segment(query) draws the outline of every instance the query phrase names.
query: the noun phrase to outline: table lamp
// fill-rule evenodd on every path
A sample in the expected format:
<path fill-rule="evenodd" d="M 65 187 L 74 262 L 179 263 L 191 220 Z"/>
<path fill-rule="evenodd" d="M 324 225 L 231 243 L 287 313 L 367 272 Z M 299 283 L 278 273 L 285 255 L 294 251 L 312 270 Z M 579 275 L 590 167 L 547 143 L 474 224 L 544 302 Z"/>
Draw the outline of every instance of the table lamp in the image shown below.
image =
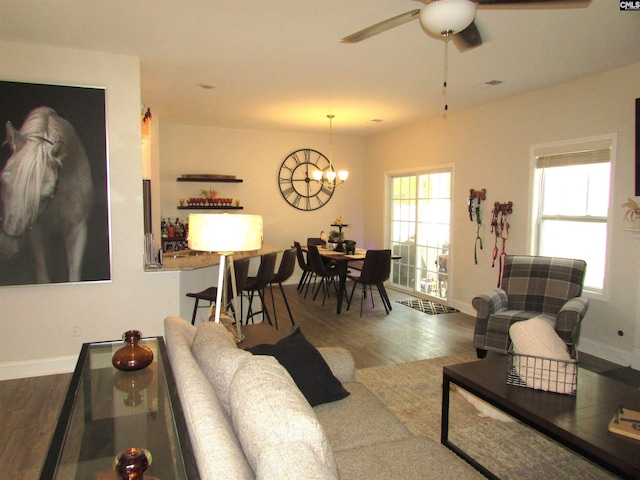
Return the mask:
<path fill-rule="evenodd" d="M 237 317 L 238 309 L 235 273 L 233 263 L 233 253 L 258 250 L 262 247 L 263 231 L 263 220 L 261 215 L 225 214 L 189 214 L 188 247 L 193 250 L 208 251 L 220 255 L 218 286 L 216 295 L 215 322 L 219 323 L 222 304 L 222 294 L 224 287 L 226 257 L 228 256 L 231 279 L 231 286 L 233 294 L 233 307 Z M 237 341 L 242 341 L 240 318 L 236 318 Z"/>

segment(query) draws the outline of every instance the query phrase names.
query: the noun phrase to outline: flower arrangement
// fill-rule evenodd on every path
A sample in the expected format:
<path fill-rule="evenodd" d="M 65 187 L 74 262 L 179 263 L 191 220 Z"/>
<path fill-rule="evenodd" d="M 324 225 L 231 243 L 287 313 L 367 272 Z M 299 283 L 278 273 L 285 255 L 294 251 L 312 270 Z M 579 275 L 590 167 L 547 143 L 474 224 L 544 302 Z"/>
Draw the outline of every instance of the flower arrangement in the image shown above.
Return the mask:
<path fill-rule="evenodd" d="M 344 232 L 333 230 L 330 233 L 330 241 L 343 241 L 344 239 Z"/>
<path fill-rule="evenodd" d="M 633 199 L 629 197 L 627 201 L 620 206 L 628 208 L 625 214 L 624 219 L 635 223 L 633 219 L 640 219 L 640 207 Z"/>

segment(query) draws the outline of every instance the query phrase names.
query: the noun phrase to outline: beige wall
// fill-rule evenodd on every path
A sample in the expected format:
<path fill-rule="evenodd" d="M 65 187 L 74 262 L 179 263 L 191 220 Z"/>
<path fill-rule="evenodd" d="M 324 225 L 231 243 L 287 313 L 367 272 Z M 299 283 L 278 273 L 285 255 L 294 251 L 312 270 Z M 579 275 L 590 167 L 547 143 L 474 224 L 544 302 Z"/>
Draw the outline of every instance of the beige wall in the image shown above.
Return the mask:
<path fill-rule="evenodd" d="M 64 284 L 0 288 L 0 379 L 73 370 L 82 342 L 118 339 L 126 329 L 139 328 L 146 336 L 163 335 L 163 317 L 178 311 L 179 274 L 145 274 L 142 267 L 143 229 L 141 190 L 140 108 L 139 63 L 137 58 L 92 52 L 60 49 L 0 42 L 0 76 L 5 80 L 96 87 L 106 87 L 111 221 L 112 281 L 102 283 Z M 71 337 L 71 327 L 79 327 L 82 335 Z"/>
<path fill-rule="evenodd" d="M 507 253 L 528 253 L 531 185 L 530 146 L 537 144 L 612 133 L 617 133 L 617 159 L 615 167 L 609 270 L 610 287 L 608 300 L 594 300 L 583 325 L 580 349 L 626 364 L 631 363 L 633 354 L 636 368 L 640 368 L 640 328 L 637 315 L 640 244 L 624 228 L 631 225 L 623 223 L 624 210 L 620 206 L 634 191 L 634 101 L 640 94 L 640 64 L 581 80 L 515 97 L 478 108 L 457 112 L 451 109 L 446 118 L 435 118 L 367 139 L 366 148 L 366 181 L 369 186 L 364 196 L 365 218 L 381 217 L 386 214 L 384 202 L 384 173 L 452 164 L 454 172 L 450 289 L 451 303 L 469 313 L 475 313 L 470 303 L 474 295 L 497 284 L 497 269 L 491 268 L 493 243 L 488 220 L 494 201 L 514 203 L 510 235 L 507 246 Z M 478 265 L 474 264 L 475 225 L 469 222 L 465 199 L 471 189 L 487 188 L 487 200 L 482 211 L 485 220 L 481 233 L 485 246 Z M 380 244 L 385 240 L 384 221 L 365 224 L 364 238 Z"/>
<path fill-rule="evenodd" d="M 291 132 L 264 131 L 218 128 L 182 124 L 159 118 L 159 193 L 162 217 L 187 219 L 189 211 L 176 209 L 179 199 L 198 195 L 201 189 L 215 188 L 221 197 L 239 198 L 244 209 L 237 213 L 262 214 L 264 222 L 264 244 L 284 249 L 289 248 L 295 240 L 305 243 L 307 237 L 318 237 L 321 231 L 330 232 L 332 222 L 341 214 L 350 226 L 345 230 L 347 237 L 362 245 L 364 178 L 362 173 L 364 162 L 364 141 L 361 137 L 339 136 L 334 128 L 332 157 L 336 167 L 350 171 L 350 177 L 344 185 L 338 187 L 330 201 L 322 208 L 312 211 L 301 211 L 289 205 L 280 194 L 278 175 L 281 163 L 291 152 L 303 148 L 315 149 L 328 156 L 329 144 L 328 134 L 307 134 Z M 216 282 L 217 268 L 182 274 L 179 291 L 180 313 L 184 318 L 191 318 L 194 301 L 184 296 L 187 292 L 201 290 Z M 243 180 L 241 184 L 176 182 L 176 178 L 185 173 L 210 173 L 234 175 Z M 298 280 L 300 273 L 297 267 L 291 281 Z M 252 262 L 252 273 L 257 269 L 257 259 Z"/>
<path fill-rule="evenodd" d="M 160 135 L 160 171 L 162 215 L 173 219 L 177 217 L 186 218 L 189 211 L 175 209 L 180 197 L 199 196 L 200 189 L 214 188 L 219 191 L 219 196 L 238 198 L 244 208 L 240 213 L 264 215 L 264 243 L 286 249 L 296 240 L 304 242 L 307 237 L 319 236 L 321 229 L 328 233 L 334 220 L 342 214 L 350 227 L 345 230 L 347 237 L 362 243 L 363 219 L 362 211 L 364 150 L 364 140 L 360 137 L 337 136 L 334 129 L 332 156 L 337 168 L 350 170 L 350 177 L 344 185 L 338 187 L 330 201 L 322 208 L 312 211 L 301 211 L 287 204 L 279 191 L 278 174 L 282 162 L 291 152 L 303 148 L 315 149 L 328 156 L 329 144 L 328 134 L 308 134 L 289 132 L 242 130 L 183 125 L 161 120 Z M 235 175 L 244 181 L 239 184 L 175 182 L 182 173 L 211 173 Z"/>

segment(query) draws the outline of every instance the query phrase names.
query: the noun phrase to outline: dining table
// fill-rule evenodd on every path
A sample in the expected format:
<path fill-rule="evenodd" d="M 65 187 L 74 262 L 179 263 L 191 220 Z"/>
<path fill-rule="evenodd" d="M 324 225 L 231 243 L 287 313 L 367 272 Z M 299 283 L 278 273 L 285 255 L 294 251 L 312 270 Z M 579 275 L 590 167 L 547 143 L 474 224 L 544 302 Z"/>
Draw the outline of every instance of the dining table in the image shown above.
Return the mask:
<path fill-rule="evenodd" d="M 363 262 L 366 256 L 367 250 L 368 249 L 356 248 L 354 253 L 348 254 L 325 248 L 318 246 L 318 249 L 320 256 L 335 263 L 339 279 L 339 283 L 337 297 L 337 314 L 341 313 L 344 296 L 346 292 L 346 284 L 349 266 L 352 264 L 352 268 L 361 269 L 358 267 L 353 266 L 352 262 Z M 392 260 L 400 259 L 401 257 L 397 255 L 392 255 Z M 307 251 L 307 247 L 303 246 L 303 251 Z"/>

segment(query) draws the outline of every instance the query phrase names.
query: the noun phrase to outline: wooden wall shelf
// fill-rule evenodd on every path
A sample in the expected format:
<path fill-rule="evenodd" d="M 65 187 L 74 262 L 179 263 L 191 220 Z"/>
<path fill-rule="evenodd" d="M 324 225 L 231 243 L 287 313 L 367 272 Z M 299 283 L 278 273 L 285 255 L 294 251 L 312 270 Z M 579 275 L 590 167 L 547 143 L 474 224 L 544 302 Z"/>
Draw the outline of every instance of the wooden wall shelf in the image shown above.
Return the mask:
<path fill-rule="evenodd" d="M 177 206 L 177 209 L 182 210 L 241 210 L 244 208 L 241 206 Z"/>
<path fill-rule="evenodd" d="M 178 177 L 176 180 L 179 182 L 206 182 L 229 183 L 241 183 L 244 181 L 241 179 L 215 178 L 203 177 Z"/>

